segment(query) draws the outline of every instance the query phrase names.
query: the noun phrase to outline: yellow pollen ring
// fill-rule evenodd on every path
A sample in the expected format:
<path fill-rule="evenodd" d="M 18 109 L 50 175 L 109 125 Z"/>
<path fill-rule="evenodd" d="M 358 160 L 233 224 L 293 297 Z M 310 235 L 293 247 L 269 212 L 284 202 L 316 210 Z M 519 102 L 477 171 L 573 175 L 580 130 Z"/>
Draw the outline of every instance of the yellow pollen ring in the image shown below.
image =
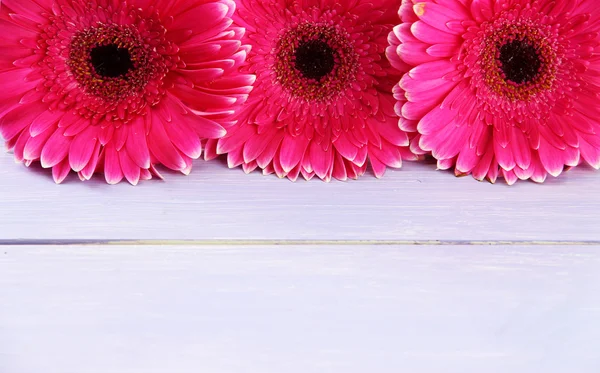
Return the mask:
<path fill-rule="evenodd" d="M 424 15 L 425 11 L 426 3 L 424 2 L 420 2 L 422 3 L 418 3 L 413 6 L 413 9 L 416 15 L 420 17 Z"/>

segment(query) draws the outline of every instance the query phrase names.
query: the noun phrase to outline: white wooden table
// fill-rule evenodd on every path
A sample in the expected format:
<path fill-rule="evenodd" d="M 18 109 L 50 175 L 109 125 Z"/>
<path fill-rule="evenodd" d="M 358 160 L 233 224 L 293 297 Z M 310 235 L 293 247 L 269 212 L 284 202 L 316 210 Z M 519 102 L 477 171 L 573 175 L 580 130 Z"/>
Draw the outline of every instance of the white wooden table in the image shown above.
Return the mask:
<path fill-rule="evenodd" d="M 435 165 L 407 163 L 402 171 L 389 172 L 382 181 L 367 177 L 351 182 L 292 182 L 226 168 L 224 162 L 198 163 L 189 178 L 167 173 L 168 182 L 150 181 L 133 188 L 127 184 L 108 186 L 99 181 L 81 183 L 73 178 L 58 187 L 43 170 L 29 170 L 14 164 L 10 154 L 0 154 L 0 373 L 238 373 L 386 372 L 433 373 L 600 373 L 600 244 L 600 173 L 580 168 L 542 185 L 524 182 L 511 187 L 478 182 L 435 170 Z"/>

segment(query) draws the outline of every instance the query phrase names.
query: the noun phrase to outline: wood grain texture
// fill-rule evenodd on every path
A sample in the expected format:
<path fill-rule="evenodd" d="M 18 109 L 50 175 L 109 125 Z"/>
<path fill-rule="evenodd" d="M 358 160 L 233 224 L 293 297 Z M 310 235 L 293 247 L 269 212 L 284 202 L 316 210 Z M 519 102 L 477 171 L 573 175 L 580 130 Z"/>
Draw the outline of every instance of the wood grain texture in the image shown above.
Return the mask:
<path fill-rule="evenodd" d="M 14 163 L 10 154 L 1 154 L 0 162 L 0 240 L 7 241 L 23 239 L 36 240 L 71 239 L 116 240 L 124 239 L 261 240 L 437 240 L 465 242 L 474 240 L 493 241 L 600 241 L 600 173 L 586 168 L 579 168 L 541 185 L 526 181 L 509 187 L 501 183 L 494 185 L 478 182 L 469 177 L 456 178 L 449 172 L 436 171 L 434 165 L 407 163 L 402 171 L 390 171 L 381 181 L 368 176 L 357 181 L 324 183 L 319 181 L 293 183 L 257 173 L 246 175 L 239 169 L 230 170 L 221 162 L 199 162 L 190 177 L 167 173 L 168 182 L 150 181 L 134 187 L 124 183 L 112 187 L 98 180 L 81 184 L 74 176 L 58 187 L 44 170 L 30 170 Z"/>
<path fill-rule="evenodd" d="M 2 247 L 0 255 L 0 373 L 195 373 L 199 372 L 222 373 L 258 372 L 263 373 L 389 372 L 434 373 L 532 373 L 597 373 L 600 369 L 597 343 L 600 338 L 600 252 L 594 247 L 459 246 L 451 247 L 408 246 L 354 247 L 208 247 L 130 246 Z"/>

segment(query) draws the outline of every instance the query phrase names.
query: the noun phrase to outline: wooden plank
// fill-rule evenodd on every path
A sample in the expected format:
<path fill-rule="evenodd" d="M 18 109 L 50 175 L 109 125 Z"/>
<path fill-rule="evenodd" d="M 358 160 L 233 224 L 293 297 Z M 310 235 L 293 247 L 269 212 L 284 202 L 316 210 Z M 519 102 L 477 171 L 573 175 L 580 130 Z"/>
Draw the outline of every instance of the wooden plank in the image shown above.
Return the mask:
<path fill-rule="evenodd" d="M 2 154 L 0 159 L 0 239 L 7 241 L 21 239 L 37 240 L 70 239 L 157 239 L 228 240 L 233 239 L 276 240 L 393 240 L 400 241 L 423 240 L 471 241 L 475 240 L 580 241 L 600 241 L 600 173 L 587 168 L 574 169 L 562 177 L 541 185 L 526 181 L 509 187 L 501 183 L 495 185 L 477 182 L 469 177 L 456 178 L 449 172 L 435 171 L 435 165 L 406 163 L 404 170 L 389 172 L 381 181 L 369 176 L 356 181 L 324 183 L 319 181 L 293 183 L 257 173 L 246 175 L 239 169 L 229 171 L 223 162 L 199 162 L 190 177 L 167 173 L 168 182 L 150 181 L 135 187 L 125 184 L 110 186 L 100 181 L 81 183 L 74 177 L 62 185 L 56 186 L 44 170 L 30 170 L 15 164 L 9 154 Z"/>
<path fill-rule="evenodd" d="M 252 373 L 393 372 L 429 373 L 433 372 L 598 373 L 600 365 L 597 343 L 600 338 L 600 252 L 594 247 L 461 246 L 445 247 L 437 246 L 263 247 L 67 246 L 9 247 L 0 247 L 0 372 L 7 373 L 147 373 L 248 372 Z"/>

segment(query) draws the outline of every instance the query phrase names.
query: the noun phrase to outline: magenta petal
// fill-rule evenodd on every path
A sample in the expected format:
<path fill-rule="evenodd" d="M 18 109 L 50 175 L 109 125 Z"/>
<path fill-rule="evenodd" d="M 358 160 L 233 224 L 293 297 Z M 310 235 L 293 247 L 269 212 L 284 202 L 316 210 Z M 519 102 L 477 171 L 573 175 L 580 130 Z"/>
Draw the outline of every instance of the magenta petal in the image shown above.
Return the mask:
<path fill-rule="evenodd" d="M 129 134 L 129 130 L 130 126 L 124 125 L 117 128 L 115 128 L 112 140 L 115 148 L 117 151 L 121 151 L 125 145 L 127 141 Z"/>
<path fill-rule="evenodd" d="M 63 161 L 66 157 L 69 151 L 72 139 L 72 138 L 64 136 L 64 131 L 59 129 L 55 131 L 53 135 L 48 139 L 43 148 L 41 155 L 41 164 L 43 168 L 49 168 L 53 167 Z"/>
<path fill-rule="evenodd" d="M 232 128 L 231 134 L 226 136 L 218 141 L 217 148 L 217 154 L 224 154 L 238 149 L 242 147 L 245 142 L 249 140 L 252 136 L 256 135 L 256 126 L 246 124 L 248 125 L 237 125 Z"/>
<path fill-rule="evenodd" d="M 204 146 L 204 160 L 211 160 L 217 158 L 219 155 L 216 150 L 217 146 L 217 142 L 221 140 L 211 139 L 209 139 L 205 141 Z"/>
<path fill-rule="evenodd" d="M 504 178 L 508 185 L 513 185 L 518 179 L 518 178 L 513 170 L 509 171 L 503 169 L 502 172 L 502 174 Z"/>
<path fill-rule="evenodd" d="M 508 171 L 513 169 L 516 165 L 510 142 L 508 143 L 506 147 L 503 147 L 500 142 L 494 139 L 494 148 L 496 160 L 503 169 Z"/>
<path fill-rule="evenodd" d="M 580 143 L 580 150 L 582 158 L 590 165 L 596 169 L 600 169 L 600 148 L 595 147 L 589 144 L 587 141 L 581 140 Z"/>
<path fill-rule="evenodd" d="M 101 126 L 99 133 L 99 140 L 102 145 L 105 146 L 112 141 L 115 130 L 115 126 L 108 124 L 107 125 L 103 127 Z"/>
<path fill-rule="evenodd" d="M 546 171 L 553 176 L 557 177 L 562 173 L 564 166 L 564 161 L 562 151 L 549 144 L 543 137 L 538 152 L 540 159 L 541 163 Z"/>
<path fill-rule="evenodd" d="M 120 182 L 124 177 L 119 158 L 118 153 L 112 144 L 105 147 L 104 152 L 104 171 L 106 182 L 109 184 L 116 184 Z"/>
<path fill-rule="evenodd" d="M 32 121 L 30 129 L 30 133 L 32 137 L 34 137 L 44 132 L 49 128 L 53 126 L 57 125 L 60 118 L 60 114 L 55 112 L 49 111 L 44 111 L 37 117 Z"/>
<path fill-rule="evenodd" d="M 129 125 L 131 126 L 127 140 L 126 149 L 130 158 L 141 168 L 148 169 L 150 166 L 150 154 L 147 142 L 146 125 L 143 117 L 138 117 Z"/>
<path fill-rule="evenodd" d="M 325 151 L 321 148 L 323 147 L 315 141 L 311 141 L 309 149 L 311 166 L 317 176 L 322 179 L 325 179 L 330 172 L 333 165 L 334 155 L 334 151 L 331 147 Z"/>
<path fill-rule="evenodd" d="M 69 173 L 71 169 L 69 163 L 68 159 L 64 159 L 63 161 L 56 165 L 52 167 L 52 174 L 54 181 L 58 184 L 62 183 Z"/>
<path fill-rule="evenodd" d="M 120 163 L 123 174 L 130 184 L 137 185 L 140 179 L 141 174 L 140 169 L 131 159 L 126 151 L 122 150 L 123 151 L 118 152 L 119 158 Z"/>
<path fill-rule="evenodd" d="M 256 162 L 254 160 L 253 162 L 247 163 L 242 164 L 242 167 L 245 173 L 248 174 L 255 170 L 258 166 Z"/>
<path fill-rule="evenodd" d="M 250 136 L 247 141 L 244 145 L 243 151 L 243 155 L 245 162 L 249 162 L 257 159 L 261 153 L 265 150 L 270 142 L 272 142 L 278 131 L 269 131 L 260 135 L 256 133 Z"/>
<path fill-rule="evenodd" d="M 14 152 L 15 160 L 18 162 L 23 162 L 24 160 L 24 149 L 26 144 L 30 137 L 29 132 L 27 131 L 22 131 L 16 142 L 14 146 Z"/>
<path fill-rule="evenodd" d="M 392 144 L 399 147 L 405 147 L 409 145 L 409 138 L 406 132 L 402 131 L 398 126 L 397 120 L 391 121 L 384 123 L 378 123 L 374 126 L 376 131 L 380 133 L 382 137 Z"/>
<path fill-rule="evenodd" d="M 477 164 L 480 160 L 475 147 L 471 147 L 471 145 L 467 142 L 460 151 L 456 160 L 456 164 L 455 166 L 458 171 L 462 173 L 469 173 Z"/>
<path fill-rule="evenodd" d="M 531 163 L 531 157 L 532 159 L 531 150 L 528 141 L 522 131 L 517 128 L 514 128 L 512 137 L 511 146 L 514 157 L 515 163 L 522 169 L 527 169 Z"/>
<path fill-rule="evenodd" d="M 346 134 L 341 134 L 334 143 L 334 146 L 339 153 L 345 158 L 350 160 L 354 160 L 357 155 L 359 150 L 357 146 L 352 143 L 347 139 Z"/>
<path fill-rule="evenodd" d="M 173 170 L 181 170 L 185 168 L 186 164 L 179 152 L 171 142 L 165 130 L 161 119 L 152 114 L 152 122 L 150 127 L 151 129 L 148 138 L 148 145 L 151 152 L 163 165 Z"/>
<path fill-rule="evenodd" d="M 272 162 L 276 153 L 280 147 L 285 135 L 284 131 L 278 130 L 272 130 L 276 133 L 273 139 L 269 142 L 267 146 L 264 150 L 256 159 L 259 166 L 264 169 Z"/>
<path fill-rule="evenodd" d="M 34 137 L 30 137 L 25 145 L 23 153 L 24 158 L 31 161 L 38 160 L 42 154 L 42 150 L 46 142 L 55 131 L 61 131 L 54 128 L 48 128 L 46 131 Z"/>
<path fill-rule="evenodd" d="M 84 131 L 76 136 L 71 143 L 69 151 L 69 160 L 71 168 L 76 172 L 80 172 L 89 162 L 94 150 L 96 147 L 98 128 L 90 126 Z"/>
<path fill-rule="evenodd" d="M 196 133 L 196 134 L 202 138 L 211 139 L 217 139 L 225 136 L 227 132 L 222 125 L 217 122 L 192 113 L 188 115 L 181 117 L 181 120 L 189 125 Z"/>
<path fill-rule="evenodd" d="M 96 171 L 98 164 L 100 156 L 101 149 L 101 145 L 99 141 L 97 141 L 95 146 L 93 149 L 92 154 L 89 161 L 85 167 L 80 171 L 80 176 L 85 180 L 89 180 Z"/>
<path fill-rule="evenodd" d="M 187 125 L 185 116 L 183 116 L 179 119 L 177 119 L 165 125 L 166 132 L 167 132 L 172 143 L 185 155 L 193 159 L 197 159 L 201 156 L 202 148 L 200 139 L 196 133 L 191 129 Z"/>
<path fill-rule="evenodd" d="M 228 167 L 230 168 L 234 168 L 239 166 L 243 164 L 244 162 L 241 148 L 232 151 L 227 154 Z"/>
<path fill-rule="evenodd" d="M 374 156 L 371 156 L 369 159 L 372 169 L 376 178 L 381 178 L 385 173 L 386 169 L 386 165 Z"/>
<path fill-rule="evenodd" d="M 332 177 L 338 180 L 343 181 L 347 180 L 348 178 L 348 174 L 346 170 L 346 165 L 345 163 L 346 161 L 339 153 L 335 152 L 334 155 L 335 158 L 333 164 Z"/>
<path fill-rule="evenodd" d="M 18 135 L 25 129 L 30 126 L 31 122 L 37 117 L 39 116 L 43 109 L 42 107 L 34 104 L 24 105 L 19 106 L 0 118 L 0 134 L 4 139 L 9 140 Z"/>
<path fill-rule="evenodd" d="M 299 136 L 295 137 L 288 134 L 287 133 L 281 144 L 279 156 L 280 163 L 283 170 L 286 173 L 292 170 L 300 161 L 304 155 L 308 145 L 309 141 L 305 136 Z"/>
<path fill-rule="evenodd" d="M 375 156 L 387 166 L 393 168 L 402 168 L 402 149 L 406 148 L 395 146 L 384 140 L 380 148 L 375 148 L 371 146 L 369 150 L 370 152 L 372 151 Z"/>

